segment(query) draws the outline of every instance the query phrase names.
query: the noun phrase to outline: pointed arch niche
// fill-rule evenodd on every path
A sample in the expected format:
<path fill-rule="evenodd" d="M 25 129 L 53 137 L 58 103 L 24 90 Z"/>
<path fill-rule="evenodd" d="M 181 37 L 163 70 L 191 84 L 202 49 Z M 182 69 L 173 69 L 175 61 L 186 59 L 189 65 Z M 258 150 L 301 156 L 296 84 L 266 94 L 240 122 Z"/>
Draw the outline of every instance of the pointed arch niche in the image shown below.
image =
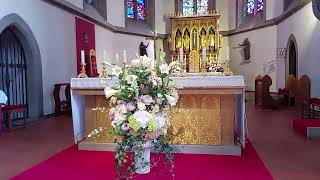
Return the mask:
<path fill-rule="evenodd" d="M 16 13 L 11 14 L 7 15 L 0 19 L 0 34 L 5 31 L 9 29 L 16 36 L 22 47 L 24 52 L 27 67 L 26 74 L 27 79 L 26 88 L 28 89 L 26 94 L 28 101 L 28 114 L 30 119 L 36 119 L 43 116 L 43 91 L 42 72 L 42 68 L 41 57 L 39 47 L 35 37 L 32 31 L 26 22 Z"/>
<path fill-rule="evenodd" d="M 297 78 L 298 78 L 298 48 L 296 39 L 294 35 L 292 34 L 291 34 L 288 40 L 287 45 L 287 54 L 285 68 L 286 66 L 286 82 L 289 75 L 292 74 Z"/>

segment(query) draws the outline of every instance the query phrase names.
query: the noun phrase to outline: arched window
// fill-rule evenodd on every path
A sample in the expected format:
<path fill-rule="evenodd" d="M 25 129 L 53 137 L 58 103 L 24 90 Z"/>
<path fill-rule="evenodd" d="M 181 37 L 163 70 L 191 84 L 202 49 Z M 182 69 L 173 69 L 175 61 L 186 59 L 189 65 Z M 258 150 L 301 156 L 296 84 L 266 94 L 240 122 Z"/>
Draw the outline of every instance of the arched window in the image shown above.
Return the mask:
<path fill-rule="evenodd" d="M 182 0 L 182 11 L 183 15 L 190 16 L 197 14 L 198 15 L 204 15 L 208 14 L 208 0 Z"/>
<path fill-rule="evenodd" d="M 257 12 L 263 11 L 264 7 L 264 1 L 262 0 L 246 0 L 246 14 L 249 15 L 253 15 Z"/>
<path fill-rule="evenodd" d="M 142 20 L 145 20 L 145 0 L 127 0 L 127 18 Z"/>
<path fill-rule="evenodd" d="M 197 14 L 200 15 L 206 15 L 208 11 L 208 0 L 197 0 Z"/>

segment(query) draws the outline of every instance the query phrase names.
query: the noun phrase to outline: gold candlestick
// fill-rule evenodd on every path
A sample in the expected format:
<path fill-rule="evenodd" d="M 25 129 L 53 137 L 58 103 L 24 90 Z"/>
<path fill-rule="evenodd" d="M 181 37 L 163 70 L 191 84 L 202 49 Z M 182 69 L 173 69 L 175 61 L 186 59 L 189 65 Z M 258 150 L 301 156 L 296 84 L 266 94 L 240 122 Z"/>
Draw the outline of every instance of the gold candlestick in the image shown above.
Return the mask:
<path fill-rule="evenodd" d="M 87 76 L 85 68 L 86 64 L 81 64 L 82 68 L 80 74 L 79 73 L 78 78 L 88 78 L 88 76 Z"/>
<path fill-rule="evenodd" d="M 103 66 L 101 75 L 99 76 L 102 78 L 107 78 L 108 77 L 107 70 L 107 65 L 104 61 L 102 64 L 102 66 Z"/>

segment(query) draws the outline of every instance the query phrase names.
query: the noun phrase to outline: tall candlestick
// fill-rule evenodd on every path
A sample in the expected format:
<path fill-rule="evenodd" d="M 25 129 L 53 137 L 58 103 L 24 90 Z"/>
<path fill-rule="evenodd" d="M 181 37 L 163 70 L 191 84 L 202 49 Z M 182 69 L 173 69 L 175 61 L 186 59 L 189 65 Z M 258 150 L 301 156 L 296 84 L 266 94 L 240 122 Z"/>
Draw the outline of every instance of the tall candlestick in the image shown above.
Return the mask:
<path fill-rule="evenodd" d="M 85 51 L 83 50 L 81 50 L 81 64 L 85 64 Z"/>
<path fill-rule="evenodd" d="M 126 50 L 123 50 L 123 61 L 125 65 L 127 63 L 127 59 Z"/>

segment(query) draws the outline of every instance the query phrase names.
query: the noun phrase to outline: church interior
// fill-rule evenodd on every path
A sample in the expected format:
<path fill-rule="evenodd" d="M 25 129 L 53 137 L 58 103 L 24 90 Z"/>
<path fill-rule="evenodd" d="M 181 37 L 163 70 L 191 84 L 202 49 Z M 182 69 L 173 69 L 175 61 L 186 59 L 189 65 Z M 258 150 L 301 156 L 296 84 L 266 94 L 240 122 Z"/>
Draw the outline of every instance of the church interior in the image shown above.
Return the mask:
<path fill-rule="evenodd" d="M 1 0 L 0 5 L 0 180 L 81 179 L 176 179 L 191 180 L 195 179 L 292 180 L 320 180 L 320 81 L 319 70 L 320 66 L 318 45 L 320 38 L 320 0 L 23 0 Z M 126 168 L 130 171 L 129 176 L 122 174 Z M 131 157 L 127 166 L 126 158 Z M 165 161 L 172 163 L 167 166 Z"/>

